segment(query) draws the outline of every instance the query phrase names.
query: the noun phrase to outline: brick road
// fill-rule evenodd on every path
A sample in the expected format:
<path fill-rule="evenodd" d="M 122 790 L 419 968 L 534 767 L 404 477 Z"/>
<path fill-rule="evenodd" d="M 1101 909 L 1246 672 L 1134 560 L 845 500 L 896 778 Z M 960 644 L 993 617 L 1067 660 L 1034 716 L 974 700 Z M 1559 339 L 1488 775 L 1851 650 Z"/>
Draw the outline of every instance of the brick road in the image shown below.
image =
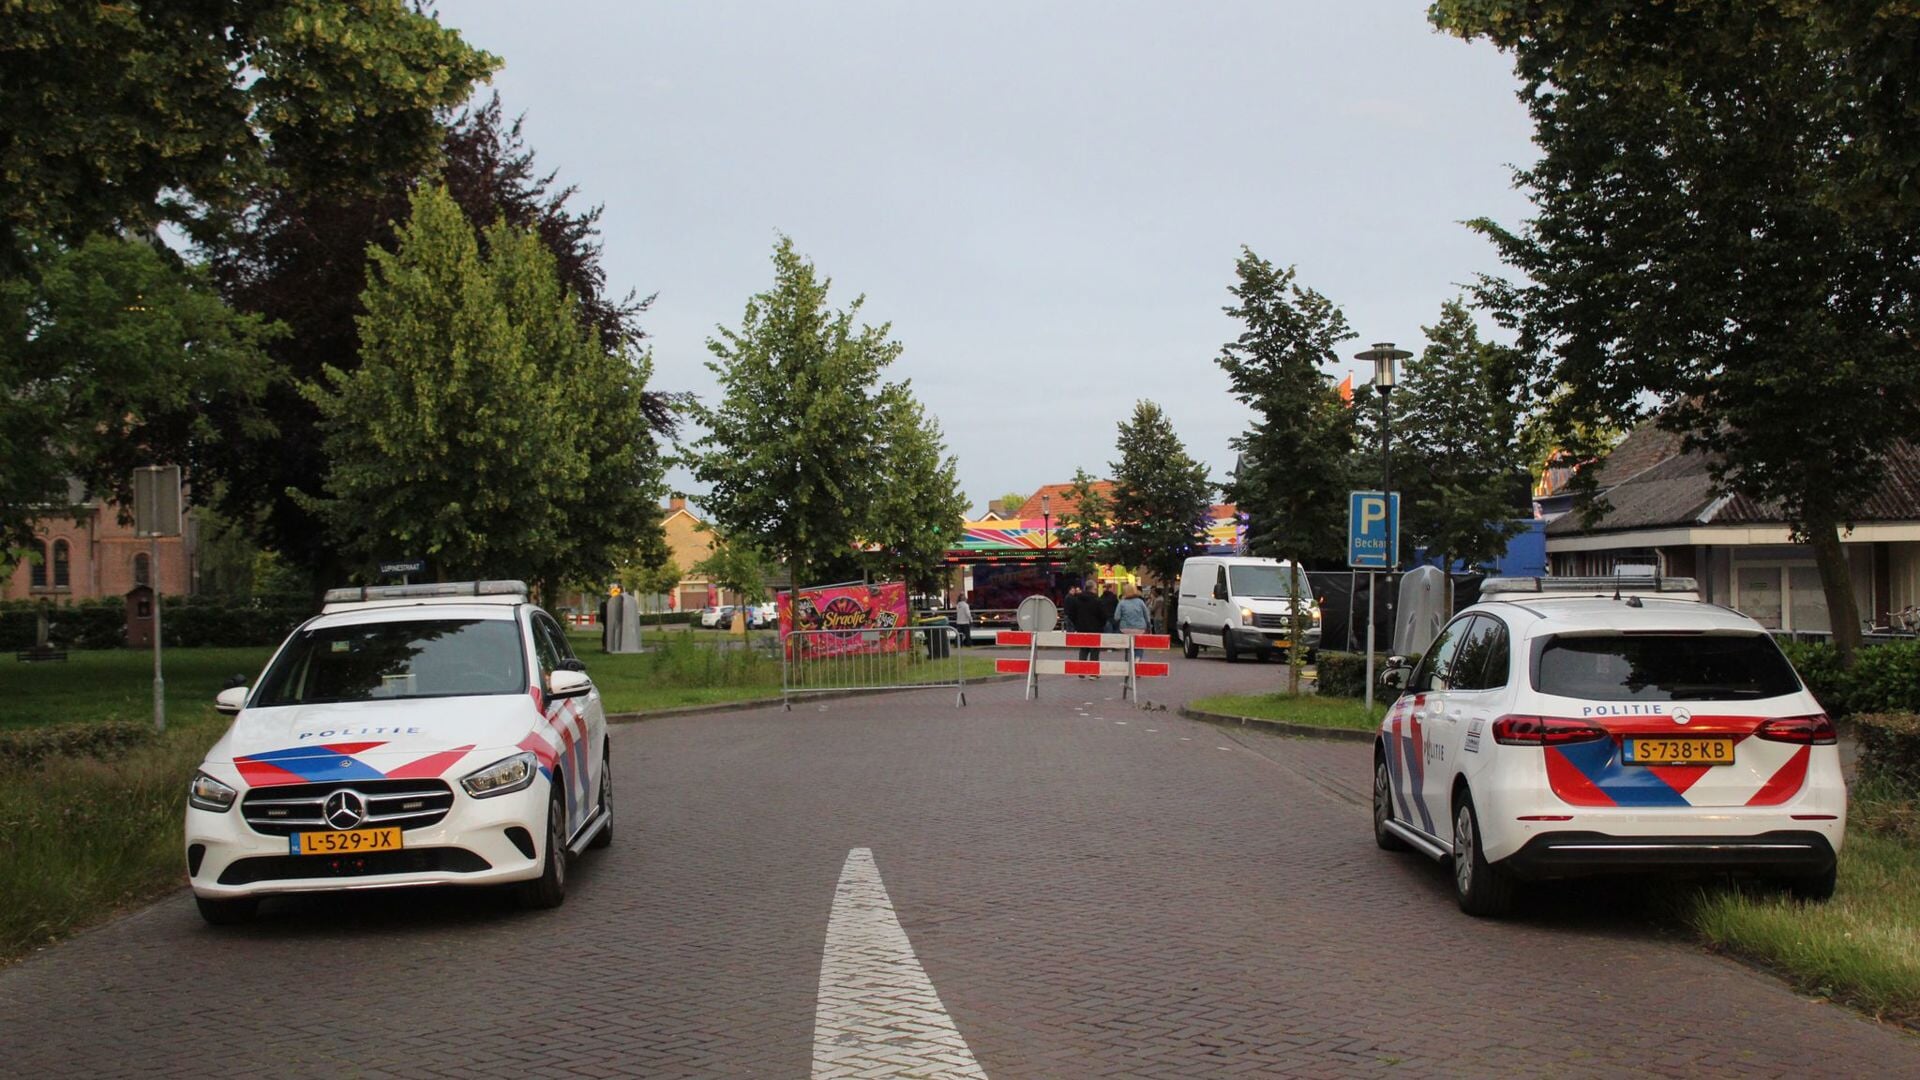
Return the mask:
<path fill-rule="evenodd" d="M 913 950 L 977 1064 L 991 1077 L 1307 1075 L 1920 1075 L 1920 1040 L 1795 995 L 1774 979 L 1705 953 L 1662 928 L 1661 890 L 1553 889 L 1517 921 L 1490 924 L 1459 915 L 1437 864 L 1375 849 L 1366 813 L 1367 747 L 1231 732 L 1115 702 L 1113 684 L 1059 680 L 1042 703 L 1021 702 L 1017 684 L 976 688 L 962 711 L 941 691 L 662 720 L 615 729 L 619 839 L 579 865 L 564 909 L 522 915 L 495 895 L 449 890 L 277 902 L 241 931 L 203 927 L 184 892 L 0 973 L 0 1070 L 15 1075 L 775 1076 L 809 1076 L 829 916 L 850 851 L 867 848 Z M 1275 683 L 1282 668 L 1177 660 L 1163 699 Z"/>

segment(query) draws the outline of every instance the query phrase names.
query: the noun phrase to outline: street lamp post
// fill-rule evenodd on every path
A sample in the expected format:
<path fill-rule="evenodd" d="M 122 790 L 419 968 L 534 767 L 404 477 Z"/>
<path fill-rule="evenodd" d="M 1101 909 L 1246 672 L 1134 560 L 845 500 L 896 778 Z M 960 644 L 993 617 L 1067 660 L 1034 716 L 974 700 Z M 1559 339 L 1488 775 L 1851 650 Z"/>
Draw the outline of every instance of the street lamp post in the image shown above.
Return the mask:
<path fill-rule="evenodd" d="M 1382 463 L 1382 492 L 1387 507 L 1387 534 L 1388 576 L 1397 568 L 1397 525 L 1391 480 L 1390 437 L 1390 395 L 1396 384 L 1396 362 L 1412 357 L 1409 351 L 1397 349 L 1392 342 L 1378 342 L 1368 350 L 1355 354 L 1355 359 L 1373 363 L 1375 368 L 1374 388 L 1380 393 L 1382 414 L 1380 447 Z M 1365 707 L 1370 711 L 1373 701 L 1377 603 L 1375 589 L 1375 573 L 1369 570 L 1369 600 L 1365 668 Z"/>

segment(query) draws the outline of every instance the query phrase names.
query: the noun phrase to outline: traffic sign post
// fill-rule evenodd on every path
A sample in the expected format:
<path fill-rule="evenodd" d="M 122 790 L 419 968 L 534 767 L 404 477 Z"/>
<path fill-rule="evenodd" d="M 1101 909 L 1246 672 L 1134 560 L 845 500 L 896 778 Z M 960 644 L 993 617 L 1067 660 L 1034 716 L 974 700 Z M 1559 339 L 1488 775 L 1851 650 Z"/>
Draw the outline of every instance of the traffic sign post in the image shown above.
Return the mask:
<path fill-rule="evenodd" d="M 1349 564 L 1352 568 L 1369 570 L 1368 611 L 1364 672 L 1364 706 L 1369 713 L 1373 702 L 1374 670 L 1377 601 L 1375 571 L 1392 571 L 1399 562 L 1398 543 L 1399 493 L 1375 491 L 1350 491 L 1349 514 Z"/>

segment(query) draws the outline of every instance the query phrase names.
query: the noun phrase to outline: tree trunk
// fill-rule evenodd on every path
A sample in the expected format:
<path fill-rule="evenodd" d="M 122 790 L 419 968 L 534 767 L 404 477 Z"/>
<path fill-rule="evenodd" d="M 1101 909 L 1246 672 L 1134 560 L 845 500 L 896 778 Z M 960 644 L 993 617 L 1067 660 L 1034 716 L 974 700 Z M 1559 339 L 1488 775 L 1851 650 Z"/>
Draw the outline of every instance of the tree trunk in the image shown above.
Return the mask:
<path fill-rule="evenodd" d="M 1839 535 L 1839 526 L 1831 514 L 1819 514 L 1824 520 L 1814 520 L 1814 512 L 1810 508 L 1807 529 L 1820 574 L 1838 662 L 1843 669 L 1851 669 L 1861 640 L 1862 629 L 1849 566 Z"/>

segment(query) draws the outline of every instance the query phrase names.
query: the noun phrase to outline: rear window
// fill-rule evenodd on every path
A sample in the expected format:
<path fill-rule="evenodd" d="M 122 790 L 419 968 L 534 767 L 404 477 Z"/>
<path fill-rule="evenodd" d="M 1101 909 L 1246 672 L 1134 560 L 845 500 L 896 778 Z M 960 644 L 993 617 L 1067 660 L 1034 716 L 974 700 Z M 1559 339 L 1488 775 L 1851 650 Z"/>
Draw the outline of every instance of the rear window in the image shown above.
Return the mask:
<path fill-rule="evenodd" d="M 1761 634 L 1739 635 L 1636 634 L 1550 637 L 1540 646 L 1533 676 L 1534 690 L 1553 695 L 1605 701 L 1745 700 L 1775 697 L 1799 691 L 1799 679 L 1770 637 Z"/>
<path fill-rule="evenodd" d="M 249 704 L 250 708 L 308 704 L 527 692 L 527 675 L 518 623 L 510 619 L 437 619 L 328 627 L 297 633 L 268 670 Z"/>

